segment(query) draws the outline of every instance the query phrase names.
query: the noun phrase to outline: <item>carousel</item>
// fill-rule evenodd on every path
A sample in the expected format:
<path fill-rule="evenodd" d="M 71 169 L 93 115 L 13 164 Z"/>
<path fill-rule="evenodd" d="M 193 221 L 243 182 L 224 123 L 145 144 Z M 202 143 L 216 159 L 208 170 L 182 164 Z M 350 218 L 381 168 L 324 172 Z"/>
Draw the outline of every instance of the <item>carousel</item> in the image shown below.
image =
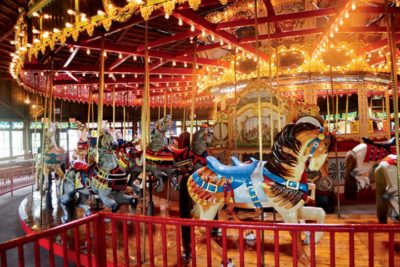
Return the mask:
<path fill-rule="evenodd" d="M 9 68 L 12 77 L 40 106 L 42 112 L 35 119 L 42 133 L 35 166 L 35 191 L 21 202 L 19 212 L 21 226 L 29 236 L 0 244 L 1 266 L 13 265 L 7 257 L 8 250 L 17 250 L 20 267 L 32 259 L 24 258 L 24 244 L 33 243 L 34 264 L 93 266 L 278 266 L 395 266 L 400 257 L 399 220 L 400 164 L 397 160 L 399 148 L 398 76 L 399 2 L 384 0 L 315 1 L 295 0 L 208 0 L 107 0 L 97 1 L 31 0 L 27 9 L 21 7 L 15 28 L 14 51 Z M 56 112 L 67 102 L 80 103 L 83 111 L 79 121 L 71 117 L 69 123 L 80 133 L 73 151 L 60 147 L 57 128 L 64 122 L 57 120 Z M 373 214 L 357 210 L 360 204 L 373 206 Z M 105 109 L 112 110 L 112 116 L 105 121 Z M 48 251 L 45 261 L 39 246 Z M 116 113 L 122 114 L 123 121 L 117 121 Z"/>

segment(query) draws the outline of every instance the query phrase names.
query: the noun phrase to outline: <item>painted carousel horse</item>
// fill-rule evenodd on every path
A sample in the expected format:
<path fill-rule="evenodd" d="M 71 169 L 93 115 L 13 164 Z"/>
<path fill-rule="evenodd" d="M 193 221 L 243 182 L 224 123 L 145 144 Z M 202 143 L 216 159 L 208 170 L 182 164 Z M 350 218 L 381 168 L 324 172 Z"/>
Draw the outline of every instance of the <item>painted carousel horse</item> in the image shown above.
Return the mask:
<path fill-rule="evenodd" d="M 174 157 L 172 152 L 169 148 L 170 144 L 166 142 L 165 134 L 168 129 L 168 127 L 171 123 L 171 119 L 169 115 L 159 120 L 156 124 L 155 128 L 151 132 L 151 141 L 146 151 L 146 168 L 149 173 L 156 179 L 156 192 L 158 193 L 162 192 L 165 186 L 164 180 L 170 179 L 172 185 L 176 190 L 178 183 L 173 181 L 177 181 L 178 170 L 174 162 Z"/>
<path fill-rule="evenodd" d="M 67 172 L 65 181 L 63 185 L 64 193 L 60 199 L 64 211 L 64 215 L 61 221 L 66 222 L 71 220 L 73 216 L 73 205 L 76 200 L 75 196 L 78 191 L 79 197 L 77 204 L 79 207 L 84 209 L 85 215 L 91 215 L 90 207 L 83 203 L 89 195 L 98 195 L 103 204 L 116 212 L 121 204 L 130 204 L 134 210 L 137 204 L 136 199 L 130 196 L 124 195 L 124 191 L 127 186 L 127 175 L 118 164 L 118 161 L 112 150 L 117 147 L 117 143 L 109 131 L 104 131 L 99 140 L 99 146 L 98 150 L 99 155 L 98 162 L 90 165 L 80 161 L 75 161 L 71 169 Z"/>
<path fill-rule="evenodd" d="M 178 146 L 182 148 L 177 148 L 173 146 L 169 146 L 169 149 L 173 152 L 174 160 L 181 173 L 185 173 L 184 169 L 182 172 L 182 166 L 186 166 L 186 171 L 193 172 L 206 165 L 206 157 L 208 156 L 207 147 L 210 147 L 213 143 L 214 135 L 209 126 L 205 124 L 200 127 L 193 135 L 192 143 L 190 146 L 190 133 L 184 132 L 180 135 L 178 139 L 180 140 Z"/>
<path fill-rule="evenodd" d="M 200 219 L 213 220 L 217 214 L 226 204 L 228 208 L 234 206 L 250 206 L 260 209 L 267 204 L 275 209 L 286 223 L 297 223 L 303 219 L 316 219 L 318 223 L 324 223 L 325 213 L 322 208 L 314 207 L 304 207 L 308 194 L 309 186 L 301 180 L 306 166 L 313 171 L 319 170 L 326 160 L 331 141 L 331 137 L 327 129 L 309 122 L 301 122 L 294 124 L 290 124 L 284 127 L 276 137 L 272 150 L 272 155 L 267 162 L 261 162 L 254 160 L 250 163 L 237 166 L 226 166 L 220 163 L 213 157 L 207 157 L 207 165 L 191 175 L 187 183 L 188 193 L 195 203 L 195 212 Z M 304 251 L 299 232 L 298 236 L 296 236 L 299 260 L 304 263 L 308 263 L 308 258 Z M 319 232 L 314 235 L 317 243 L 321 238 L 323 233 Z M 191 202 L 187 199 L 180 199 L 181 202 Z"/>
<path fill-rule="evenodd" d="M 380 223 L 387 223 L 387 216 L 391 217 L 396 220 L 400 219 L 399 218 L 399 202 L 397 175 L 397 157 L 394 153 L 384 158 L 378 165 L 375 170 L 374 175 L 376 186 L 376 194 L 377 216 Z"/>
<path fill-rule="evenodd" d="M 64 173 L 61 166 L 65 163 L 65 150 L 57 145 L 55 138 L 56 132 L 56 126 L 53 122 L 45 131 L 44 150 L 41 150 L 38 156 L 36 166 L 36 189 L 38 192 L 41 188 L 41 192 L 44 194 L 48 189 L 50 172 L 53 170 L 61 181 L 64 177 Z M 42 174 L 42 177 L 39 175 Z"/>
<path fill-rule="evenodd" d="M 89 132 L 85 124 L 78 122 L 79 139 L 76 150 L 74 152 L 74 158 L 81 161 L 88 162 L 89 147 L 90 143 L 89 138 L 88 139 Z"/>
<path fill-rule="evenodd" d="M 394 145 L 395 139 L 393 138 L 385 142 L 375 142 L 367 138 L 363 137 L 363 143 L 361 143 L 355 147 L 346 154 L 345 161 L 345 199 L 357 199 L 357 192 L 362 189 L 369 187 L 371 182 L 368 176 L 364 176 L 368 174 L 376 163 L 383 159 L 387 155 L 391 154 L 391 149 Z"/>

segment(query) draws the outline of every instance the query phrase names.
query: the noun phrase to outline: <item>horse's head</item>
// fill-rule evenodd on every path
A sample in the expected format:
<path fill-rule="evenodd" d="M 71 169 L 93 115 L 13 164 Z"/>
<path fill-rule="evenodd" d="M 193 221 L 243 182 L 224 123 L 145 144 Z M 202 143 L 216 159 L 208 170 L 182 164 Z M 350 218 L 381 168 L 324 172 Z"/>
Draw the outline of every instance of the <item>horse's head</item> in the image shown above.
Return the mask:
<path fill-rule="evenodd" d="M 277 175 L 294 178 L 295 176 L 299 179 L 305 168 L 308 160 L 310 170 L 318 170 L 321 168 L 327 157 L 330 144 L 330 136 L 329 132 L 318 124 L 318 125 L 308 122 L 300 122 L 293 124 L 288 124 L 276 135 L 274 144 L 272 149 L 272 153 L 266 164 L 266 168 Z"/>
<path fill-rule="evenodd" d="M 118 148 L 118 143 L 114 138 L 114 137 L 110 131 L 106 130 L 104 130 L 102 134 L 99 138 L 99 148 L 107 150 L 114 150 Z"/>
<path fill-rule="evenodd" d="M 157 121 L 156 126 L 156 130 L 163 133 L 167 132 L 169 124 L 170 126 L 171 124 L 171 116 L 169 115 L 167 115 L 161 119 Z"/>
<path fill-rule="evenodd" d="M 299 127 L 303 127 L 308 129 L 300 132 L 296 135 L 296 139 L 300 141 L 302 145 L 301 145 L 299 158 L 305 160 L 309 160 L 309 164 L 308 168 L 312 171 L 318 171 L 322 166 L 325 162 L 328 155 L 330 145 L 331 141 L 331 135 L 327 129 L 323 127 L 318 126 L 305 122 L 299 123 L 308 125 L 299 125 Z"/>
<path fill-rule="evenodd" d="M 195 153 L 201 155 L 205 150 L 206 152 L 206 147 L 212 146 L 214 138 L 214 135 L 211 128 L 207 125 L 202 125 L 199 130 L 194 133 L 193 139 L 192 148 Z"/>

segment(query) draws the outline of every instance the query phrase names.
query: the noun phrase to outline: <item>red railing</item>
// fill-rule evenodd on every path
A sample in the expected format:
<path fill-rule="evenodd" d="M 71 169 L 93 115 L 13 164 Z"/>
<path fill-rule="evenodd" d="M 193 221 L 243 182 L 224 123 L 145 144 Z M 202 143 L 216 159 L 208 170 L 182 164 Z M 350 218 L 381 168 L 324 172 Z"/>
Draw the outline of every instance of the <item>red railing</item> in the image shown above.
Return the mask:
<path fill-rule="evenodd" d="M 396 236 L 400 231 L 398 225 L 357 225 L 353 224 L 341 225 L 285 224 L 254 222 L 207 221 L 160 217 L 148 217 L 125 214 L 101 213 L 38 233 L 33 233 L 23 237 L 0 244 L 1 267 L 16 266 L 17 262 L 7 262 L 7 255 L 14 252 L 18 254 L 18 266 L 23 266 L 28 261 L 24 256 L 24 246 L 31 242 L 34 246 L 34 259 L 29 259 L 37 266 L 41 266 L 39 245 L 50 251 L 45 265 L 55 266 L 55 254 L 62 257 L 63 266 L 67 266 L 69 262 L 74 262 L 79 266 L 183 266 L 182 257 L 181 227 L 186 226 L 190 228 L 191 244 L 191 266 L 226 266 L 229 258 L 234 259 L 235 266 L 262 266 L 263 261 L 267 266 L 298 266 L 297 243 L 292 241 L 289 232 L 294 236 L 300 232 L 310 231 L 311 244 L 305 247 L 310 259 L 310 266 L 394 266 L 399 259 L 399 251 L 394 248 L 400 241 Z M 243 236 L 249 229 L 255 233 L 256 239 L 250 247 Z M 320 231 L 324 233 L 324 237 L 320 244 L 314 244 L 315 233 Z M 212 231 L 215 227 L 221 229 L 219 237 L 212 236 Z M 262 235 L 265 241 L 262 246 Z"/>
<path fill-rule="evenodd" d="M 34 185 L 34 174 L 35 170 L 34 165 L 32 154 L 28 154 L 9 158 L 4 158 L 0 159 L 0 196 L 9 193 L 13 196 L 13 191 L 29 186 Z"/>

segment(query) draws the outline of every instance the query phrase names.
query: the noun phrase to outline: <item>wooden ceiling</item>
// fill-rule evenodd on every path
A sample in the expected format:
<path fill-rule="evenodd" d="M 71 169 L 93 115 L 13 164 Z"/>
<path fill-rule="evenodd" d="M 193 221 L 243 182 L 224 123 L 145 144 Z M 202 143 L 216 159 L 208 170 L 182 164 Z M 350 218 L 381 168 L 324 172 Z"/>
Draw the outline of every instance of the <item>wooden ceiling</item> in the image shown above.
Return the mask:
<path fill-rule="evenodd" d="M 0 3 L 0 79 L 5 78 L 7 79 L 11 77 L 9 73 L 9 65 L 11 61 L 11 53 L 15 50 L 13 45 L 10 43 L 14 38 L 14 27 L 16 20 L 18 16 L 18 10 L 20 7 L 27 8 L 29 0 L 2 0 Z"/>

